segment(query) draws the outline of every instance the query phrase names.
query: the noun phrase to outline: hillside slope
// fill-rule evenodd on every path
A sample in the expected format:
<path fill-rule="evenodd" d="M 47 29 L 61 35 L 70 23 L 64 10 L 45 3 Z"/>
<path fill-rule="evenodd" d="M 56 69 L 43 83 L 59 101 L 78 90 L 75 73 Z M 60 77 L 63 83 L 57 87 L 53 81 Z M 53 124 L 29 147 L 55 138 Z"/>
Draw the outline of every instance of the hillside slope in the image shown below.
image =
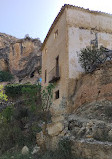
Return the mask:
<path fill-rule="evenodd" d="M 72 114 L 68 116 L 68 120 L 67 118 L 68 123 L 67 127 L 69 136 L 72 143 L 72 150 L 75 155 L 76 156 L 80 158 L 95 159 L 111 159 L 112 157 L 112 104 L 112 61 L 107 61 L 106 63 L 102 65 L 96 70 L 92 73 L 83 75 L 76 83 L 78 84 L 75 87 L 73 95 L 71 98 L 72 100 L 71 107 L 72 105 Z"/>

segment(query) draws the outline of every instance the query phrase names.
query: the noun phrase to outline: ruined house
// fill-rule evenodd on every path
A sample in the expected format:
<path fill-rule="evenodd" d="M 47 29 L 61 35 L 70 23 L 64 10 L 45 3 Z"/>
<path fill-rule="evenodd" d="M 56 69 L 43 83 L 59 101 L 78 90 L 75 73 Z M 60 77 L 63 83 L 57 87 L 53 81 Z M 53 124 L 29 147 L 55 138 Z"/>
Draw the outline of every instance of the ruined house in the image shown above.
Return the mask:
<path fill-rule="evenodd" d="M 57 114 L 57 115 L 66 113 L 69 110 L 67 106 L 68 100 L 68 99 L 70 95 L 74 89 L 74 84 L 76 80 L 77 79 L 78 79 L 84 70 L 81 67 L 79 62 L 78 61 L 78 53 L 79 51 L 87 46 L 95 45 L 95 46 L 99 47 L 103 45 L 105 48 L 112 49 L 112 15 L 105 13 L 95 11 L 91 11 L 88 9 L 86 9 L 70 5 L 64 5 L 61 9 L 50 28 L 42 46 L 42 85 L 45 86 L 49 84 L 47 83 L 55 83 L 56 85 L 54 92 L 54 97 L 53 102 L 52 113 Z"/>

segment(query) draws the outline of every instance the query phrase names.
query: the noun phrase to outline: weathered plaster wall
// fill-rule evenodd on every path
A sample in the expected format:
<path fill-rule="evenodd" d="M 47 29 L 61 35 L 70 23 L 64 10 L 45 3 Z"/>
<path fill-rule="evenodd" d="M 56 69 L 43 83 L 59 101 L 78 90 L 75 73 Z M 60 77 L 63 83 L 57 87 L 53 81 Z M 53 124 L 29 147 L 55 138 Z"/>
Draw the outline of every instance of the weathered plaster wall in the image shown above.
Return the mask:
<path fill-rule="evenodd" d="M 66 25 L 66 12 L 64 12 L 60 18 L 58 22 L 55 26 L 55 27 L 52 31 L 42 51 L 42 76 L 43 82 L 42 80 L 42 85 L 45 86 L 48 84 L 49 78 L 49 74 L 52 69 L 56 66 L 56 58 L 59 54 L 59 62 L 60 76 L 60 80 L 56 82 L 56 86 L 54 92 L 59 89 L 59 93 L 60 97 L 59 99 L 55 99 L 55 94 L 54 96 L 54 100 L 52 109 L 52 113 L 56 114 L 59 113 L 60 107 L 59 105 L 62 100 L 63 100 L 62 97 L 66 97 L 67 95 L 67 91 L 68 73 L 68 61 L 67 46 L 67 42 Z M 57 29 L 58 29 L 58 35 L 54 40 L 54 34 Z M 45 81 L 45 70 L 47 70 L 47 80 L 45 84 Z M 47 49 L 47 52 L 44 51 Z M 59 111 L 56 111 L 57 110 Z"/>
<path fill-rule="evenodd" d="M 68 35 L 68 45 L 69 63 L 69 78 L 78 78 L 78 77 L 83 71 L 78 61 L 78 54 L 80 51 L 82 49 L 86 47 L 91 45 L 91 41 L 93 40 L 97 40 L 98 44 L 98 48 L 99 47 L 102 45 L 107 48 L 112 49 L 112 42 L 111 44 L 112 38 L 112 28 L 111 30 L 112 24 L 112 18 L 110 17 L 99 15 L 87 12 L 86 10 L 83 11 L 75 9 L 68 9 L 67 12 L 67 17 Z M 95 39 L 95 33 L 97 37 L 97 39 Z"/>
<path fill-rule="evenodd" d="M 88 29 L 88 30 L 92 28 L 93 29 L 95 29 L 100 32 L 104 32 L 111 33 L 112 31 L 112 16 L 107 14 L 103 14 L 99 12 L 100 13 L 96 12 L 93 12 L 85 9 L 84 11 L 84 9 L 72 7 L 71 9 L 70 6 L 67 10 L 67 22 L 69 26 L 75 26 L 76 28 L 78 27 Z"/>
<path fill-rule="evenodd" d="M 90 41 L 91 37 L 90 32 L 89 30 L 81 29 L 73 27 L 69 27 L 68 30 L 68 46 L 69 62 L 69 78 L 77 78 L 83 70 L 80 65 L 78 61 L 78 55 L 79 51 L 89 45 L 90 45 Z"/>
<path fill-rule="evenodd" d="M 97 34 L 97 38 L 98 46 L 99 47 L 102 45 L 107 48 L 112 49 L 112 42 L 111 44 L 112 38 L 112 34 L 107 33 L 97 32 L 89 30 L 72 27 L 69 27 L 68 30 L 68 44 L 69 48 L 68 46 L 69 62 L 69 78 L 78 78 L 78 77 L 83 70 L 80 65 L 79 61 L 79 57 L 78 56 L 80 52 L 81 49 L 86 48 L 86 46 L 90 46 L 91 44 L 91 40 L 92 42 L 95 38 L 95 33 Z"/>

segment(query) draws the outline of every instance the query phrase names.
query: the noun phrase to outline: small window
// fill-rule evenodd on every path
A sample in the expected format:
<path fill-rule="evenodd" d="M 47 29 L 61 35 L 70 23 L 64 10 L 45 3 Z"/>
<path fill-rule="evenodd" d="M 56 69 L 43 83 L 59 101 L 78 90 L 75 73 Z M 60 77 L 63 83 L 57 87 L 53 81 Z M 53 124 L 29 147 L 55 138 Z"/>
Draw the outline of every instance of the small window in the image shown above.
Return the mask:
<path fill-rule="evenodd" d="M 47 47 L 45 50 L 45 53 L 47 53 Z"/>
<path fill-rule="evenodd" d="M 56 39 L 58 35 L 58 30 L 56 30 L 54 34 L 54 39 Z"/>
<path fill-rule="evenodd" d="M 47 70 L 45 70 L 45 84 L 47 80 Z"/>
<path fill-rule="evenodd" d="M 59 97 L 59 91 L 58 89 L 55 93 L 55 99 L 58 99 Z"/>

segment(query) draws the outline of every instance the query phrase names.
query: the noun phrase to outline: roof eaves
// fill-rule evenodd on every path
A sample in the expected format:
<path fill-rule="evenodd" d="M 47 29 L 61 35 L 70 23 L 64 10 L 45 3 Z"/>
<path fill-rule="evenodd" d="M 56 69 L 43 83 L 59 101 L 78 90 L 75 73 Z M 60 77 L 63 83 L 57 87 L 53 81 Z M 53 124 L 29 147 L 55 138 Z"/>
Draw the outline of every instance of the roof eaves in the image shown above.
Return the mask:
<path fill-rule="evenodd" d="M 65 5 L 63 6 L 62 7 L 59 12 L 55 19 L 54 20 L 46 36 L 46 38 L 45 38 L 41 48 L 42 51 L 44 47 L 50 34 L 55 26 L 59 19 L 63 13 L 65 9 L 66 5 Z"/>
<path fill-rule="evenodd" d="M 82 7 L 75 6 L 73 5 L 66 4 L 63 6 L 62 7 L 59 12 L 55 19 L 54 20 L 46 36 L 46 38 L 45 38 L 41 48 L 42 51 L 47 41 L 47 39 L 48 39 L 50 34 L 58 21 L 63 13 L 66 7 L 67 8 L 73 8 L 74 10 L 74 8 L 78 10 L 81 10 L 86 12 L 93 13 L 99 15 L 107 16 L 108 17 L 112 17 L 112 14 L 107 13 L 99 11 L 95 11 L 87 9 L 85 9 Z"/>

